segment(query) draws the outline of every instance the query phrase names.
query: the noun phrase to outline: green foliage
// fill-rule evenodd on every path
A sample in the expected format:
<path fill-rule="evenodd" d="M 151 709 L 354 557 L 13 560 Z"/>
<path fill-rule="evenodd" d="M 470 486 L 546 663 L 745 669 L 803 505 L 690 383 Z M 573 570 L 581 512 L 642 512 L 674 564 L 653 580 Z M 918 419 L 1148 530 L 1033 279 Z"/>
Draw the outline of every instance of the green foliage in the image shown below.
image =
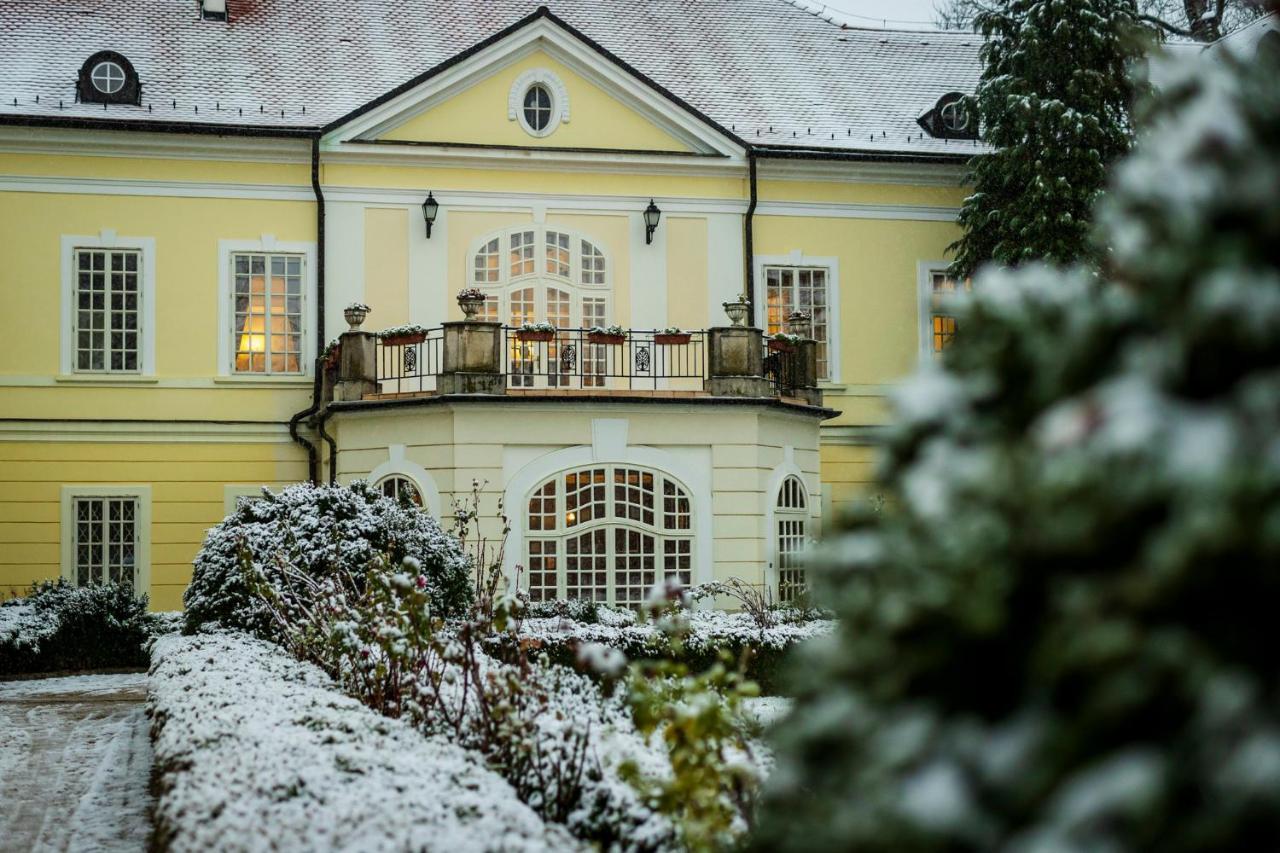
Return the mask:
<path fill-rule="evenodd" d="M 30 617 L 25 629 L 0 639 L 0 675 L 10 675 L 98 669 L 135 668 L 147 666 L 149 658 L 146 648 L 155 626 L 153 618 L 147 613 L 147 596 L 135 597 L 130 586 L 116 583 L 78 588 L 60 579 L 33 584 L 25 597 L 5 602 L 5 608 L 29 608 Z"/>
<path fill-rule="evenodd" d="M 951 270 L 958 277 L 969 277 L 988 261 L 1011 267 L 1037 260 L 1067 264 L 1087 258 L 1093 207 L 1104 186 L 1109 165 L 1128 150 L 1131 140 L 1130 110 L 1137 92 L 1127 73 L 1141 54 L 1135 0 L 1001 0 L 976 14 L 973 24 L 986 40 L 981 52 L 985 66 L 976 95 L 968 99 L 968 108 L 978 116 L 983 140 L 994 151 L 972 158 L 969 181 L 975 190 L 965 201 L 958 220 L 965 233 L 951 248 L 958 253 Z"/>
<path fill-rule="evenodd" d="M 1273 608 L 1280 595 L 1280 139 L 1280 66 L 1237 67 L 1220 57 L 1189 64 L 1149 117 L 1135 156 L 1117 168 L 1113 191 L 1100 209 L 1101 242 L 1111 247 L 1106 276 L 1037 268 L 980 276 L 959 337 L 942 370 L 928 370 L 902 388 L 884 463 L 885 512 L 862 517 L 830 550 L 828 601 L 843 619 L 838 636 L 802 666 L 807 684 L 780 739 L 757 850 L 1271 850 L 1280 834 L 1280 625 Z"/>
<path fill-rule="evenodd" d="M 676 820 L 684 847 L 690 851 L 709 851 L 730 847 L 751 816 L 754 796 L 759 781 L 749 762 L 734 759 L 734 754 L 749 756 L 750 748 L 742 726 L 741 699 L 758 695 L 758 688 L 744 677 L 745 657 L 741 665 L 733 667 L 733 657 L 722 651 L 716 664 L 698 674 L 691 674 L 686 665 L 670 660 L 650 660 L 631 663 L 627 677 L 628 701 L 638 731 L 647 737 L 658 731 L 667 748 L 671 769 L 670 777 L 656 778 L 646 777 L 635 763 L 623 764 L 622 776 L 658 806 L 658 810 Z M 658 615 L 678 655 L 682 635 L 688 631 L 679 609 L 672 608 Z"/>

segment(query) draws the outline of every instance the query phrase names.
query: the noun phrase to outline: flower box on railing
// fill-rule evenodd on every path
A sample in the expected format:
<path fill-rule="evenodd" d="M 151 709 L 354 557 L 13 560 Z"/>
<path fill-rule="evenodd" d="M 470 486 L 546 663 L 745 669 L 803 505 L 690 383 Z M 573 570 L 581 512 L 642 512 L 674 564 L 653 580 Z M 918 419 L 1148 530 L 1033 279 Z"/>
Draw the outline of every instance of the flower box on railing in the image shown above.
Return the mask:
<path fill-rule="evenodd" d="M 775 352 L 790 353 L 795 351 L 796 345 L 792 341 L 770 338 L 768 341 L 768 349 Z"/>
<path fill-rule="evenodd" d="M 620 334 L 601 332 L 589 332 L 587 336 L 588 342 L 592 344 L 613 345 L 619 345 L 625 342 L 626 338 L 626 334 Z"/>
<path fill-rule="evenodd" d="M 686 345 L 690 343 L 692 337 L 691 333 L 686 332 L 676 333 L 660 333 L 654 334 L 654 343 L 660 345 Z"/>
<path fill-rule="evenodd" d="M 426 338 L 426 331 L 419 332 L 409 332 L 386 335 L 381 336 L 382 343 L 387 346 L 396 346 L 415 345 L 424 342 Z"/>
<path fill-rule="evenodd" d="M 556 333 L 554 331 L 534 330 L 517 330 L 516 335 L 517 339 L 523 342 L 548 342 L 554 339 Z"/>

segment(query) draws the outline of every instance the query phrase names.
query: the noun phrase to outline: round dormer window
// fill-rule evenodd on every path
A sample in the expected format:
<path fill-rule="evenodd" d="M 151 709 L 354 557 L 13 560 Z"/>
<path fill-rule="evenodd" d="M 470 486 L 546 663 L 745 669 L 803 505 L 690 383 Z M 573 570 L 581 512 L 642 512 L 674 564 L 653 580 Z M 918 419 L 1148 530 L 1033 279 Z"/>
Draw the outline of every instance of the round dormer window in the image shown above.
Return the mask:
<path fill-rule="evenodd" d="M 943 104 L 940 110 L 940 117 L 944 130 L 949 134 L 957 136 L 965 134 L 969 129 L 970 119 L 969 112 L 965 107 L 964 100 L 957 98 Z"/>
<path fill-rule="evenodd" d="M 104 95 L 113 95 L 121 91 L 125 84 L 127 76 L 120 64 L 110 60 L 105 60 L 97 63 L 92 69 L 90 77 L 93 88 Z"/>
<path fill-rule="evenodd" d="M 509 119 L 517 122 L 527 134 L 538 138 L 550 136 L 561 124 L 569 121 L 569 97 L 564 84 L 555 73 L 548 69 L 532 69 L 520 75 L 513 83 L 509 94 L 508 115 Z"/>
<path fill-rule="evenodd" d="M 543 84 L 539 83 L 529 87 L 525 93 L 523 100 L 523 110 L 524 122 L 534 133 L 544 133 L 551 122 L 553 109 L 553 99 L 551 94 Z"/>

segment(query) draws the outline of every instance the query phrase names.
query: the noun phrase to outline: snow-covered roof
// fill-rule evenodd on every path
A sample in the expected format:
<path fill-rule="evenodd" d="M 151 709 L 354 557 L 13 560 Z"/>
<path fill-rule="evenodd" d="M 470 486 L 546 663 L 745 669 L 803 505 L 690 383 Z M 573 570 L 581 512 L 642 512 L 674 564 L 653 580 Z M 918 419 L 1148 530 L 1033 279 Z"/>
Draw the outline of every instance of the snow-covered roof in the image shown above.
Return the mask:
<path fill-rule="evenodd" d="M 228 21 L 200 20 L 198 0 L 0 0 L 0 38 L 6 60 L 0 64 L 0 122 L 37 121 L 179 123 L 209 128 L 229 125 L 314 131 L 512 26 L 536 11 L 538 0 L 228 0 Z M 550 14 L 751 146 L 933 155 L 969 153 L 973 143 L 933 139 L 923 134 L 916 118 L 947 92 L 974 90 L 980 72 L 979 37 L 971 33 L 899 31 L 849 28 L 786 0 L 550 0 Z M 141 106 L 75 103 L 75 82 L 83 62 L 100 49 L 120 52 L 134 64 L 143 88 Z"/>

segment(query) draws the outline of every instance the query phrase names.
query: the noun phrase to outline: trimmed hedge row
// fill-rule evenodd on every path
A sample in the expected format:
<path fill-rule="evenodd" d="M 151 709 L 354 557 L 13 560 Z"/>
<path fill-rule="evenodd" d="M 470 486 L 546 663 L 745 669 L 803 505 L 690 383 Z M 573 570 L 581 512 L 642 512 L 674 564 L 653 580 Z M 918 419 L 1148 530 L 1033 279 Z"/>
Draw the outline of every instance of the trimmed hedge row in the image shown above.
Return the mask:
<path fill-rule="evenodd" d="M 99 669 L 146 668 L 150 662 L 147 646 L 158 620 L 147 612 L 147 596 L 135 597 L 131 587 L 115 584 L 79 588 L 59 580 L 33 584 L 25 597 L 0 603 L 0 676 Z"/>

